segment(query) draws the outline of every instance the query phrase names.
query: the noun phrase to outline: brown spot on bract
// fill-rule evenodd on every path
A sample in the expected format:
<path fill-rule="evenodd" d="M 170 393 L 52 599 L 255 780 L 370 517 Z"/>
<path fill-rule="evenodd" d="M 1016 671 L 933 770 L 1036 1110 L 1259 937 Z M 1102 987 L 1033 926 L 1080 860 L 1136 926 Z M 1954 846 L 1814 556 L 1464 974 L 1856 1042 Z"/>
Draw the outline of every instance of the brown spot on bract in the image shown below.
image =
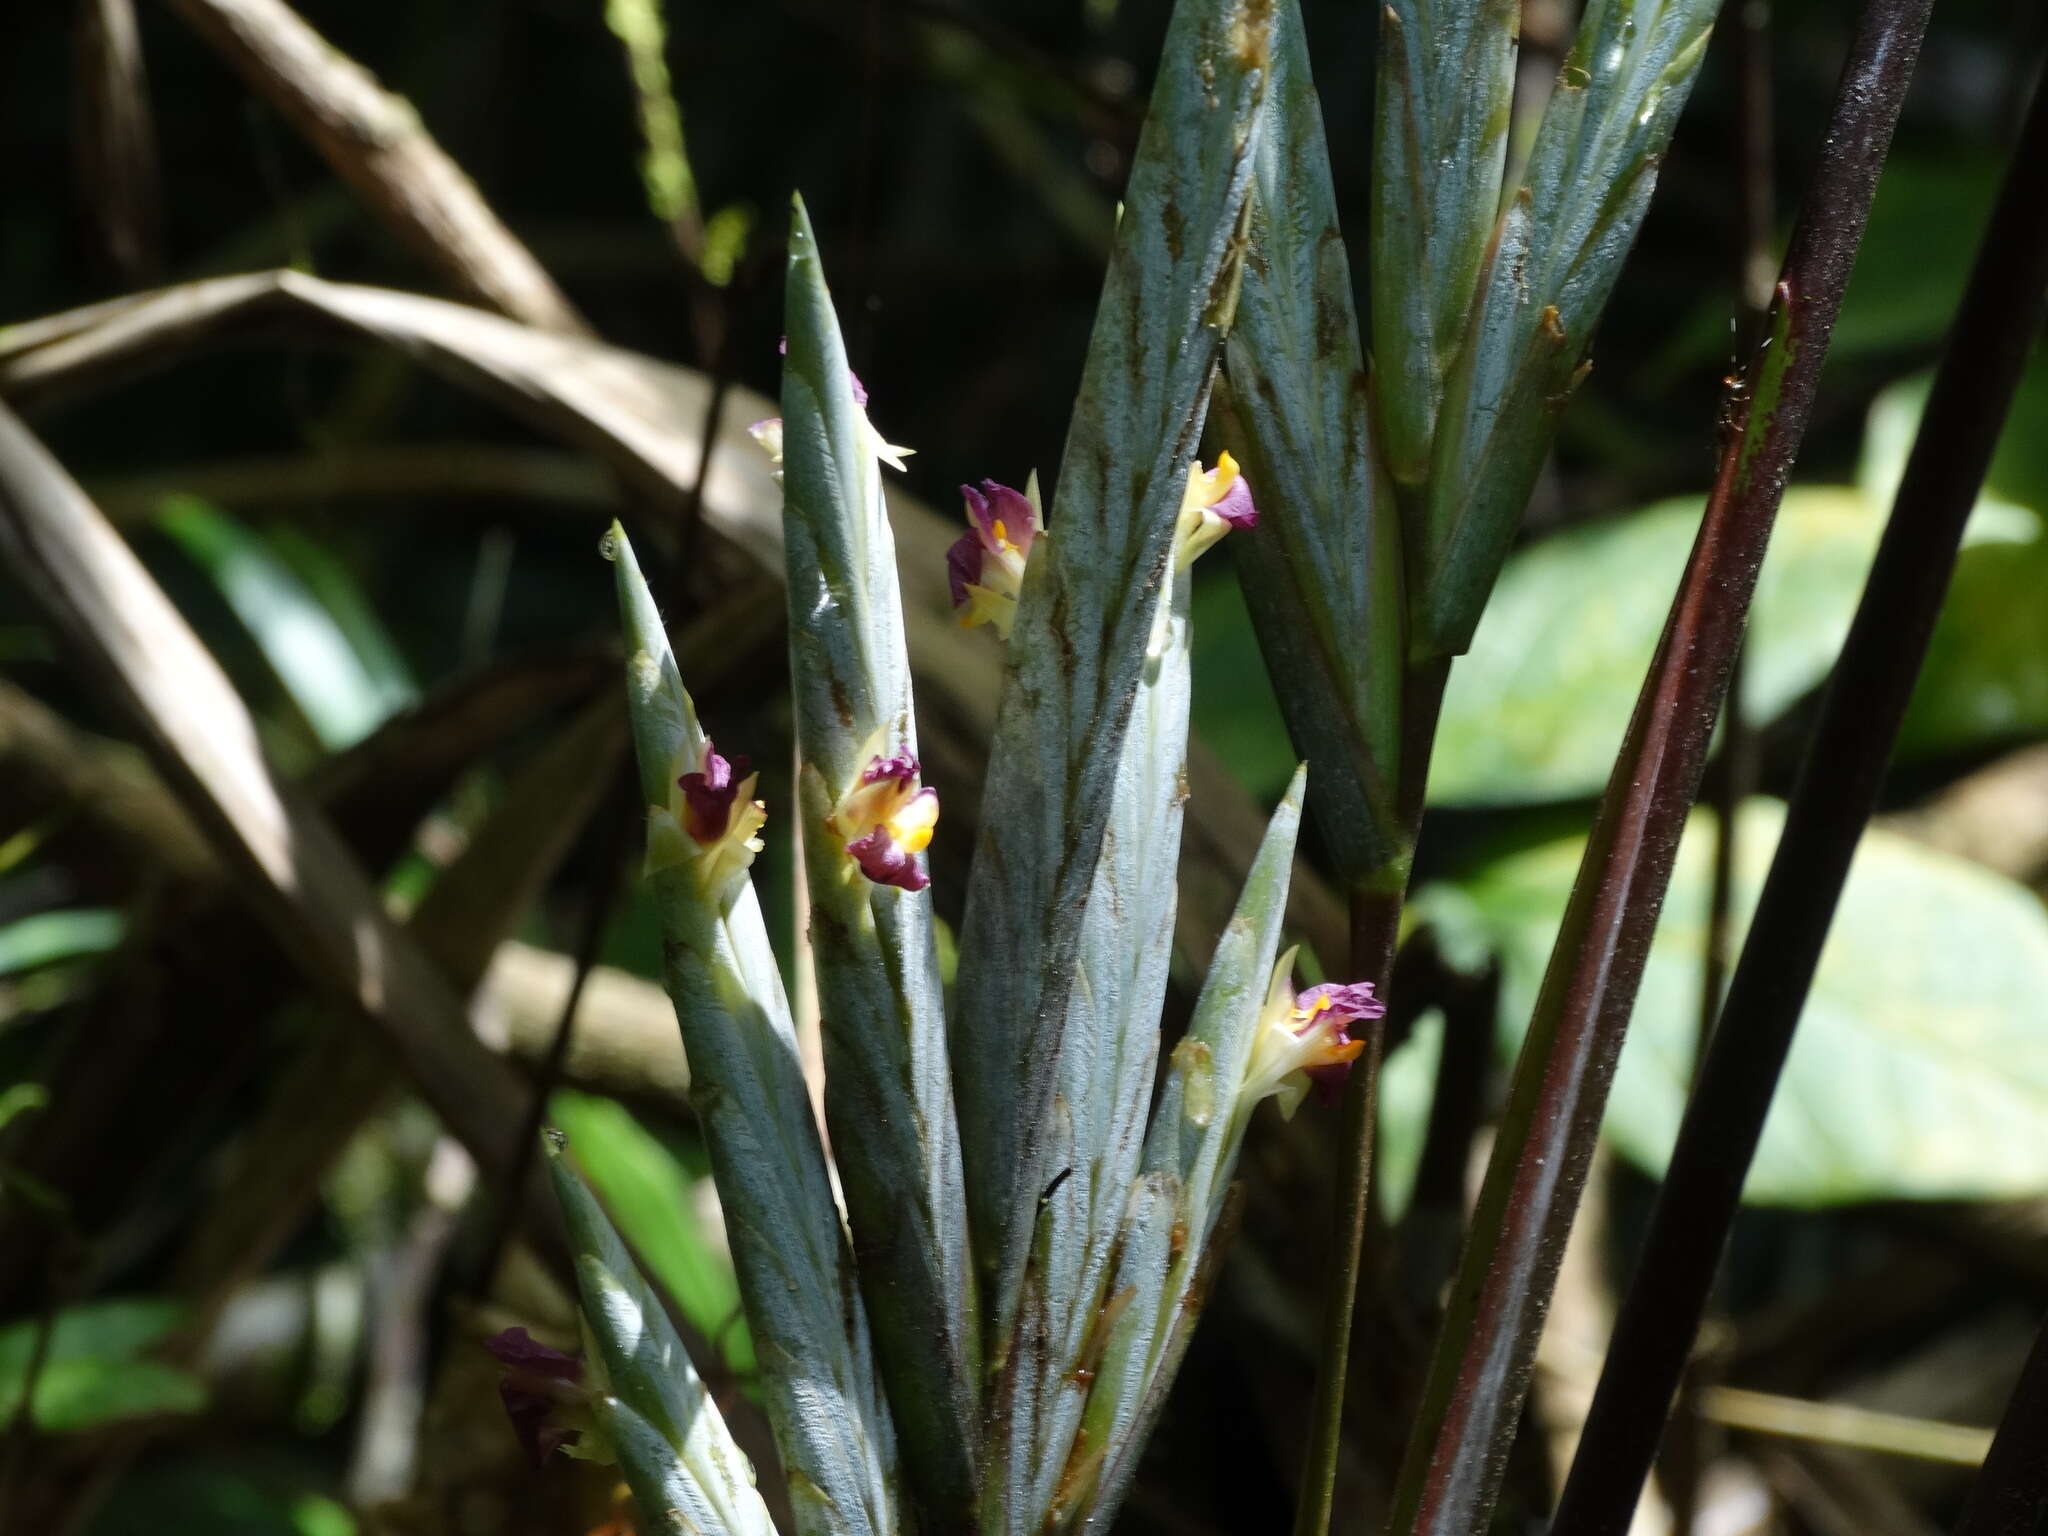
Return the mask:
<path fill-rule="evenodd" d="M 1176 202 L 1169 198 L 1162 207 L 1161 221 L 1171 258 L 1177 262 L 1182 258 L 1185 242 L 1185 219 Z"/>

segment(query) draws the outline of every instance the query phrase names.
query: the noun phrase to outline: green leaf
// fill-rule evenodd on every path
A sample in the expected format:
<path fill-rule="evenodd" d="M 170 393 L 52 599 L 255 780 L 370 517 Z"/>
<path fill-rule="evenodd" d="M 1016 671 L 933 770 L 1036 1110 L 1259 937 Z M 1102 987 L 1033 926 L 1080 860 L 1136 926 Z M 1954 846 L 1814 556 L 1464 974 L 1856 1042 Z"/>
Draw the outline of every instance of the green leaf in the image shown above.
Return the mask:
<path fill-rule="evenodd" d="M 918 753 L 895 552 L 880 475 L 882 445 L 859 403 L 807 213 L 796 200 L 788 256 L 783 393 L 784 521 L 792 681 L 799 752 L 799 801 L 825 1052 L 827 1114 L 875 1343 L 918 1501 L 941 1526 L 972 1521 L 979 1449 L 979 1324 L 930 893 L 869 882 L 829 824 L 835 805 L 859 787 L 871 758 Z"/>
<path fill-rule="evenodd" d="M 1190 730 L 1258 801 L 1271 804 L 1284 792 L 1300 760 L 1293 749 L 1259 645 L 1240 579 L 1220 559 L 1213 570 L 1196 569 L 1191 609 L 1193 690 Z M 1226 538 L 1223 553 L 1234 558 L 1238 553 Z"/>
<path fill-rule="evenodd" d="M 102 1300 L 66 1309 L 57 1316 L 43 1361 L 35 1376 L 33 1418 L 38 1429 L 55 1434 L 82 1432 L 138 1418 L 197 1413 L 206 1402 L 205 1385 L 188 1372 L 144 1357 L 144 1352 L 161 1341 L 184 1317 L 183 1307 L 163 1298 Z M 10 1422 L 17 1411 L 36 1353 L 41 1319 L 28 1319 L 0 1328 L 0 1423 Z"/>
<path fill-rule="evenodd" d="M 1753 1204 L 1821 1206 L 1880 1199 L 2010 1199 L 2048 1192 L 2048 1043 L 2040 1035 L 2041 999 L 2048 996 L 2048 914 L 2029 892 L 1978 867 L 1879 831 L 1861 844 L 1744 1195 Z M 1687 830 L 1609 1105 L 1605 1129 L 1621 1153 L 1654 1174 L 1668 1155 L 1689 1078 L 1697 1030 L 1701 954 L 1712 867 L 1711 814 L 1699 811 Z M 1574 838 L 1504 859 L 1465 884 L 1501 946 L 1504 964 L 1503 1049 L 1511 1048 L 1529 1011 L 1584 844 Z M 1784 817 L 1775 801 L 1746 804 L 1738 838 L 1738 914 L 1745 927 Z"/>
<path fill-rule="evenodd" d="M 2048 736 L 2048 548 L 2048 536 L 2022 543 L 1988 542 L 1962 550 L 1941 617 L 1936 626 L 1896 751 L 1902 760 Z"/>
<path fill-rule="evenodd" d="M 2041 416 L 2022 414 L 2023 401 L 2015 408 L 2001 442 L 1965 530 L 1965 545 L 2028 542 L 2042 534 L 2042 513 L 2048 510 L 2048 463 L 2038 452 L 2040 433 L 2033 428 Z M 1923 373 L 1898 381 L 1880 392 L 1869 407 L 1857 474 L 1858 489 L 1875 507 L 1890 508 L 1899 488 L 1932 384 L 1932 373 Z M 2032 373 L 2036 406 L 2048 409 L 2048 369 L 2036 368 Z M 2009 484 L 2019 487 L 2017 496 L 2003 489 Z"/>
<path fill-rule="evenodd" d="M 106 908 L 73 908 L 31 914 L 0 927 L 0 975 L 7 975 L 54 963 L 107 953 L 118 946 L 126 932 L 126 919 L 120 911 Z"/>
<path fill-rule="evenodd" d="M 740 1287 L 756 1349 L 772 1364 L 762 1377 L 768 1414 L 783 1459 L 799 1536 L 889 1536 L 898 1529 L 896 1449 L 890 1415 L 882 1400 L 862 1306 L 805 1084 L 787 1000 L 752 883 L 744 878 L 714 898 L 691 867 L 657 863 L 649 876 L 664 932 L 667 987 L 676 1006 L 692 1075 L 690 1096 L 710 1152 Z M 622 530 L 614 523 L 604 545 L 616 568 L 627 649 L 628 700 L 648 814 L 673 820 L 678 810 L 677 775 L 701 762 L 706 741 L 659 615 Z"/>
<path fill-rule="evenodd" d="M 1431 467 L 1431 444 L 1448 374 L 1465 336 L 1501 197 L 1521 8 L 1514 0 L 1388 0 L 1381 10 L 1372 207 L 1372 313 L 1379 414 L 1390 471 L 1402 485 L 1419 490 Z"/>
<path fill-rule="evenodd" d="M 1235 328 L 1226 346 L 1226 413 L 1261 513 L 1259 527 L 1232 542 L 1268 667 L 1297 751 L 1315 765 L 1317 820 L 1341 875 L 1356 883 L 1405 865 L 1407 836 L 1396 810 L 1404 643 L 1399 518 L 1372 444 L 1366 376 L 1321 120 L 1297 5 L 1285 0 L 1276 7 L 1274 59 L 1255 164 L 1251 238 Z M 1386 234 L 1374 274 L 1410 244 L 1433 254 L 1436 265 L 1399 269 L 1401 283 L 1469 258 L 1455 315 L 1461 321 L 1497 187 L 1500 144 L 1468 142 L 1487 106 L 1455 95 L 1460 150 L 1492 163 L 1429 179 L 1437 201 L 1394 199 L 1410 218 Z M 1453 7 L 1443 55 L 1487 80 L 1498 55 L 1502 125 L 1511 66 L 1513 5 Z M 1432 286 L 1429 306 L 1414 304 L 1382 322 L 1410 352 L 1382 366 L 1434 375 L 1443 292 Z M 1432 15 L 1406 0 L 1386 10 L 1382 40 L 1417 46 L 1415 31 Z M 1413 153 L 1425 146 L 1382 146 L 1381 170 Z M 1425 91 L 1398 120 L 1409 127 L 1432 98 Z M 1444 90 L 1464 80 L 1418 82 Z M 1398 67 L 1382 57 L 1382 81 Z"/>
<path fill-rule="evenodd" d="M 1479 292 L 1471 331 L 1452 368 L 1434 441 L 1423 526 L 1412 531 L 1407 556 L 1413 578 L 1410 647 L 1417 656 L 1456 655 L 1468 646 L 1550 445 L 1557 416 L 1579 379 L 1602 311 L 1648 206 L 1660 161 L 1697 72 L 1720 0 L 1592 0 L 1539 127 L 1524 183 L 1504 211 Z"/>
<path fill-rule="evenodd" d="M 1998 187 L 2000 163 L 1993 155 L 1958 153 L 1959 145 L 1946 145 L 1939 156 L 1894 155 L 1885 162 L 1857 260 L 1856 280 L 1845 295 L 1830 341 L 1830 357 L 1841 363 L 1938 343 L 1952 322 Z M 1717 347 L 1725 348 L 1725 319 L 1716 319 Z"/>
<path fill-rule="evenodd" d="M 1432 1009 L 1417 1019 L 1407 1039 L 1384 1059 L 1377 1084 L 1375 1161 L 1372 1170 L 1375 1198 L 1390 1224 L 1398 1224 L 1409 1206 L 1426 1136 L 1443 1041 L 1444 1023 L 1442 1012 Z"/>
<path fill-rule="evenodd" d="M 1046 1122 L 1085 905 L 1110 808 L 1120 747 L 1139 679 L 1189 466 L 1198 444 L 1215 357 L 1235 302 L 1251 156 L 1270 45 L 1270 10 L 1209 0 L 1183 0 L 1175 11 L 1130 182 L 1060 472 L 1051 526 L 1027 566 L 989 760 L 977 851 L 962 931 L 953 1052 L 978 1261 L 995 1281 L 983 1293 L 998 1336 L 1014 1313 L 1037 1202 L 1046 1180 Z"/>
<path fill-rule="evenodd" d="M 715 1346 L 730 1370 L 751 1375 L 757 1368 L 755 1350 L 744 1319 L 730 1255 L 702 1222 L 693 1186 L 697 1182 L 669 1149 L 617 1101 L 563 1089 L 551 1099 L 551 1118 L 569 1137 L 580 1170 L 652 1277 L 674 1301 L 688 1323 Z"/>
<path fill-rule="evenodd" d="M 1605 785 L 1697 529 L 1702 503 L 1688 498 L 1547 537 L 1510 559 L 1466 656 L 1452 666 L 1428 785 L 1432 804 L 1524 805 L 1595 794 Z M 1744 680 L 1744 709 L 1755 722 L 1770 721 L 1824 679 L 1844 638 L 1882 526 L 1881 510 L 1850 490 L 1814 486 L 1788 491 L 1753 603 Z"/>
<path fill-rule="evenodd" d="M 0 1131 L 18 1116 L 42 1109 L 48 1105 L 48 1091 L 42 1084 L 33 1082 L 16 1082 L 0 1091 Z"/>
<path fill-rule="evenodd" d="M 261 536 L 213 505 L 190 495 L 167 496 L 160 511 L 159 525 L 208 574 L 324 746 L 335 750 L 360 741 L 408 700 L 392 694 L 357 651 L 335 617 Z"/>
<path fill-rule="evenodd" d="M 723 1536 L 774 1536 L 774 1526 L 754 1485 L 753 1469 L 735 1443 L 661 1305 L 640 1275 L 620 1238 L 564 1157 L 560 1137 L 548 1138 L 547 1162 L 567 1223 L 586 1325 L 603 1363 L 605 1383 L 613 1394 L 597 1404 L 598 1416 L 620 1458 L 640 1508 L 665 1532 L 717 1531 Z"/>

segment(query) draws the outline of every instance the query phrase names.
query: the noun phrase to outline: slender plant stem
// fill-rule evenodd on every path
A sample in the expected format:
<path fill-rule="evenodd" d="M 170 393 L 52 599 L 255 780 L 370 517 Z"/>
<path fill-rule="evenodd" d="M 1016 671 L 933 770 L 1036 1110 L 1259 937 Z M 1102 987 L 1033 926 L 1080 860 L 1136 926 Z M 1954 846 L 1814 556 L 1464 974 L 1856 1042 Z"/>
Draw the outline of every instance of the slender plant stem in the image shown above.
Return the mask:
<path fill-rule="evenodd" d="M 1295 1536 L 1322 1536 L 1329 1528 L 1341 1442 L 1345 1387 L 1368 1212 L 1376 1123 L 1377 1087 L 1384 1036 L 1377 1026 L 1347 1080 L 1338 1144 L 1339 1164 L 1330 1266 L 1319 1338 L 1318 1374 L 1294 1528 Z M 1403 756 L 1399 784 L 1406 848 L 1412 851 L 1422 815 L 1428 765 L 1449 665 L 1439 660 L 1410 675 L 1404 689 Z M 1353 889 L 1350 905 L 1350 976 L 1370 980 L 1384 996 L 1392 971 L 1408 874 L 1408 855 L 1402 856 L 1397 875 L 1381 887 Z"/>
<path fill-rule="evenodd" d="M 1947 588 L 1961 536 L 2048 305 L 2048 91 L 2037 97 L 1986 234 L 1863 597 L 1824 699 L 1755 918 L 1676 1145 L 1557 1515 L 1556 1536 L 1626 1531 L 1675 1384 L 1686 1359 L 1856 845 L 1877 802 L 1887 764 Z"/>
<path fill-rule="evenodd" d="M 1534 1355 L 1636 993 L 1783 490 L 1810 416 L 1822 364 L 1932 0 L 1869 0 L 1857 28 L 1811 190 L 1777 287 L 1770 335 L 1750 364 L 1744 425 L 1724 443 L 1720 473 L 1594 827 L 1533 1014 L 1394 1496 L 1389 1530 L 1420 1536 L 1468 1536 L 1487 1527 L 1528 1386 Z"/>
<path fill-rule="evenodd" d="M 1733 284 L 1736 310 L 1735 339 L 1740 353 L 1755 348 L 1765 336 L 1776 265 L 1770 34 L 1771 0 L 1738 0 L 1731 32 L 1738 97 L 1735 152 L 1738 213 Z M 1735 942 L 1734 901 L 1738 876 L 1740 812 L 1758 779 L 1758 729 L 1745 710 L 1746 645 L 1737 648 L 1722 716 L 1720 761 L 1713 779 L 1714 834 L 1712 870 L 1702 958 L 1699 1010 L 1691 1071 L 1696 1080 L 1726 988 Z M 1673 1536 L 1692 1536 L 1697 1512 L 1699 1473 L 1707 1458 L 1710 1430 L 1697 1410 L 1703 1367 L 1690 1376 L 1677 1406 L 1684 1436 L 1667 1445 L 1658 1473 L 1671 1508 Z"/>

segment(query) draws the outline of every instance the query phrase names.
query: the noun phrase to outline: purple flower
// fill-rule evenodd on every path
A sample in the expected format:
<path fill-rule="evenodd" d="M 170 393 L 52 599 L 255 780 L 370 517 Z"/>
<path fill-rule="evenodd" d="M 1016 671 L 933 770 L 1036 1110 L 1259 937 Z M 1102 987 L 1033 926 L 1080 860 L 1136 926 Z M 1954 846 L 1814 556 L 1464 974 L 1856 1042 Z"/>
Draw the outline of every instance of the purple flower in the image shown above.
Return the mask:
<path fill-rule="evenodd" d="M 970 528 L 948 551 L 948 573 L 952 599 L 964 628 L 988 622 L 1006 639 L 1013 622 L 1024 569 L 1043 523 L 1032 497 L 988 479 L 979 487 L 961 486 Z"/>
<path fill-rule="evenodd" d="M 914 892 L 926 889 L 930 880 L 916 857 L 930 842 L 940 808 L 936 790 L 917 784 L 920 767 L 915 757 L 905 752 L 871 755 L 856 783 L 837 804 L 829 820 L 860 873 L 873 882 Z"/>
<path fill-rule="evenodd" d="M 758 779 L 744 756 L 725 759 L 707 737 L 700 751 L 695 768 L 678 775 L 669 805 L 650 810 L 648 869 L 678 867 L 693 870 L 705 893 L 721 904 L 745 877 L 745 872 L 763 845 L 758 834 L 766 819 L 766 806 L 753 796 Z"/>
<path fill-rule="evenodd" d="M 682 774 L 677 781 L 685 801 L 684 827 L 693 840 L 703 846 L 713 845 L 726 836 L 732 824 L 733 805 L 741 790 L 739 777 L 747 774 L 749 760 L 743 755 L 729 761 L 718 753 L 707 737 L 701 770 Z M 744 784 L 750 788 L 755 779 L 747 777 Z"/>
<path fill-rule="evenodd" d="M 1178 566 L 1183 569 L 1231 530 L 1255 528 L 1259 517 L 1248 484 L 1233 456 L 1226 450 L 1219 454 L 1215 468 L 1204 472 L 1198 462 L 1192 463 L 1175 533 Z"/>
<path fill-rule="evenodd" d="M 542 1467 L 556 1450 L 575 1445 L 583 1436 L 583 1424 L 572 1425 L 564 1420 L 588 1418 L 588 1395 L 581 1384 L 584 1372 L 580 1359 L 537 1342 L 523 1327 L 513 1327 L 487 1340 L 485 1346 L 506 1369 L 499 1383 L 500 1398 L 518 1440 L 534 1468 Z"/>
<path fill-rule="evenodd" d="M 1319 984 L 1296 993 L 1290 980 L 1296 951 L 1290 949 L 1277 963 L 1254 1037 L 1242 1092 L 1249 1103 L 1272 1094 L 1278 1098 L 1283 1117 L 1290 1118 L 1312 1084 L 1328 1096 L 1341 1087 L 1356 1057 L 1364 1051 L 1365 1039 L 1351 1036 L 1348 1025 L 1381 1019 L 1387 1011 L 1371 983 Z"/>

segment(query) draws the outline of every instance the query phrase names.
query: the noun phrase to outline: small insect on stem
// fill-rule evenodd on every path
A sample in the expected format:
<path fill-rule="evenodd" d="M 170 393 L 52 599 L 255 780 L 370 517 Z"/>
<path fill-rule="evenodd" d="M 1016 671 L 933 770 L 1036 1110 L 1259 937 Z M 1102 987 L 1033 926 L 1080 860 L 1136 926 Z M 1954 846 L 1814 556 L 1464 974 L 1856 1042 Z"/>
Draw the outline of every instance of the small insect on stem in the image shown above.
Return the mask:
<path fill-rule="evenodd" d="M 1074 1170 L 1071 1165 L 1062 1169 L 1047 1185 L 1041 1194 L 1039 1203 L 1041 1207 L 1050 1201 L 1053 1195 L 1068 1178 L 1073 1174 Z"/>
<path fill-rule="evenodd" d="M 1740 435 L 1744 429 L 1751 395 L 1748 370 L 1739 357 L 1736 318 L 1730 315 L 1730 368 L 1721 381 L 1724 388 L 1718 419 L 1718 433 L 1723 442 Z"/>

